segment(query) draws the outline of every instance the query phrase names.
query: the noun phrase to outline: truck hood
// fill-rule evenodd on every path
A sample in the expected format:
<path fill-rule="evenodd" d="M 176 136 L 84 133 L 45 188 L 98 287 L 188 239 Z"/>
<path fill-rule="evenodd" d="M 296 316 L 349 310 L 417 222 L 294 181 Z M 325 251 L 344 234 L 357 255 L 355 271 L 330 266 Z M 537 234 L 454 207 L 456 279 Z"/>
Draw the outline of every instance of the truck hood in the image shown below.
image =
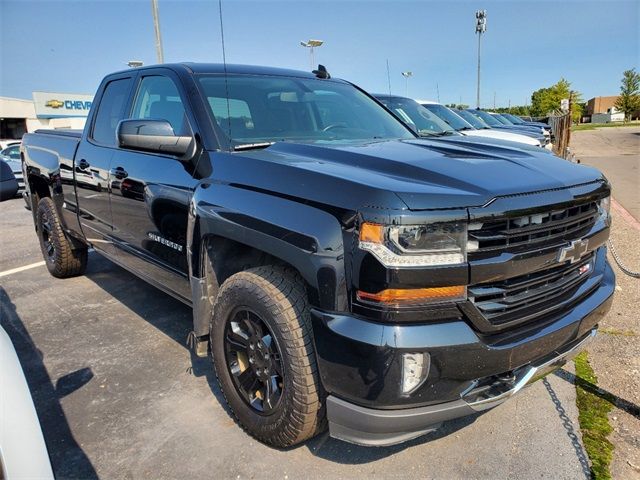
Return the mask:
<path fill-rule="evenodd" d="M 344 145 L 277 143 L 263 150 L 241 152 L 247 160 L 260 160 L 243 168 L 246 180 L 263 189 L 283 190 L 281 193 L 324 203 L 335 204 L 344 208 L 356 202 L 372 206 L 367 196 L 382 199 L 382 192 L 394 193 L 408 209 L 418 210 L 480 206 L 499 196 L 563 188 L 604 179 L 599 171 L 593 168 L 574 164 L 543 152 L 537 153 L 487 144 L 463 146 L 435 140 L 416 139 L 401 141 L 381 141 Z M 259 164 L 266 161 L 278 164 L 275 168 L 260 168 Z M 374 205 L 381 208 L 394 208 L 390 205 Z M 326 182 L 326 177 L 334 177 L 330 182 Z M 325 191 L 330 184 L 332 191 Z"/>

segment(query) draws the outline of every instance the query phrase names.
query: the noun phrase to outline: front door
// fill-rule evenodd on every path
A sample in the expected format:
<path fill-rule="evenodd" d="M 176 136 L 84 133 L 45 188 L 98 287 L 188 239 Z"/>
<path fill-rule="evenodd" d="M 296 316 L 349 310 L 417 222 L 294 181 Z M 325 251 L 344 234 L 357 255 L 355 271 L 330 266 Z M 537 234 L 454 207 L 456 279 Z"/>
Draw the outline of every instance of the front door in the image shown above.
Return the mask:
<path fill-rule="evenodd" d="M 86 238 L 96 249 L 111 256 L 115 256 L 115 248 L 112 241 L 112 219 L 109 195 L 109 173 L 112 157 L 116 151 L 116 129 L 118 122 L 124 118 L 133 82 L 132 76 L 112 79 L 105 85 L 87 137 L 81 142 L 75 157 L 73 168 L 68 171 L 61 168 L 61 178 L 75 184 L 78 204 L 78 214 L 82 230 Z"/>
<path fill-rule="evenodd" d="M 173 156 L 129 150 L 118 149 L 111 161 L 110 177 L 111 185 L 111 204 L 114 232 L 120 260 L 140 275 L 165 287 L 185 298 L 190 298 L 190 286 L 188 282 L 188 274 L 186 236 L 189 204 L 196 182 L 192 175 L 193 168 L 191 162 L 184 162 Z M 183 101 L 173 77 L 157 74 L 147 75 L 140 78 L 130 117 L 137 119 L 155 119 L 169 121 L 177 135 L 191 135 L 192 131 L 185 110 Z"/>

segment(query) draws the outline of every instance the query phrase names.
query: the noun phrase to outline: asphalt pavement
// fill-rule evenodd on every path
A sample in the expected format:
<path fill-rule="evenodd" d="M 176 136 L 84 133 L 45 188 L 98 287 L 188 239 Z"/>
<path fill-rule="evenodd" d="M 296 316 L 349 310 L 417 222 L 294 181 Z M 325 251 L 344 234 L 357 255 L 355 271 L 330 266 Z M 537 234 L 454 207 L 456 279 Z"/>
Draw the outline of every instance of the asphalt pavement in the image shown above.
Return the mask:
<path fill-rule="evenodd" d="M 8 270 L 42 261 L 30 215 L 20 199 L 0 203 L 0 321 L 13 340 L 29 383 L 57 478 L 221 478 L 368 478 L 542 478 L 565 479 L 588 478 L 588 464 L 579 433 L 574 387 L 568 374 L 554 375 L 534 384 L 508 402 L 484 414 L 447 423 L 440 431 L 398 446 L 382 448 L 359 447 L 331 439 L 326 433 L 295 448 L 280 451 L 260 444 L 243 432 L 234 422 L 224 404 L 208 359 L 195 358 L 185 346 L 191 319 L 190 309 L 95 253 L 91 253 L 86 276 L 63 280 L 53 279 L 42 265 L 7 274 Z"/>
<path fill-rule="evenodd" d="M 610 127 L 598 129 L 572 132 L 571 141 L 571 148 L 576 157 L 584 164 L 596 167 L 602 171 L 612 184 L 614 196 L 634 218 L 640 222 L 640 127 Z"/>

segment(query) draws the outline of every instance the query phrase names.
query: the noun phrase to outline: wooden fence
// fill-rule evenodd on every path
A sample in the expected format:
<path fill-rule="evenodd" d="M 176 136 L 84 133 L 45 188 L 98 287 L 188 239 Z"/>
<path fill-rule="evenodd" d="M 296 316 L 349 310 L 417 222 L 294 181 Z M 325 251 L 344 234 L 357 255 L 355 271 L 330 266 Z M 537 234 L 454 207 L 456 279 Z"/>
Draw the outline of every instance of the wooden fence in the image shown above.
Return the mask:
<path fill-rule="evenodd" d="M 550 115 L 548 121 L 551 127 L 552 135 L 554 138 L 554 143 L 553 150 L 556 155 L 569 160 L 571 155 L 569 147 L 571 131 L 571 113 L 562 113 L 558 112 L 557 114 Z"/>

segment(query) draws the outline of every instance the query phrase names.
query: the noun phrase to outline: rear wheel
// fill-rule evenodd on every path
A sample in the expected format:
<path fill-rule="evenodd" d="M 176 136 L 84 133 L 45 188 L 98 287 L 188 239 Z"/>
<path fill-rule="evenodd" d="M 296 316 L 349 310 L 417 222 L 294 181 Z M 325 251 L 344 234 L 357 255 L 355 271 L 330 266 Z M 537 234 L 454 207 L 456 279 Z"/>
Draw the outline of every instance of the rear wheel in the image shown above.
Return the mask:
<path fill-rule="evenodd" d="M 233 275 L 221 287 L 216 300 L 210 330 L 211 348 L 217 377 L 229 406 L 241 426 L 256 439 L 275 447 L 287 447 L 301 442 L 315 435 L 324 425 L 324 410 L 322 406 L 322 396 L 314 352 L 306 293 L 299 276 L 281 267 L 268 266 L 255 268 Z"/>
<path fill-rule="evenodd" d="M 38 235 L 43 256 L 49 271 L 53 276 L 60 278 L 66 278 L 83 274 L 86 269 L 87 261 L 87 248 L 75 249 L 65 235 L 53 202 L 51 198 L 45 197 L 40 200 L 38 204 L 36 216 Z"/>

